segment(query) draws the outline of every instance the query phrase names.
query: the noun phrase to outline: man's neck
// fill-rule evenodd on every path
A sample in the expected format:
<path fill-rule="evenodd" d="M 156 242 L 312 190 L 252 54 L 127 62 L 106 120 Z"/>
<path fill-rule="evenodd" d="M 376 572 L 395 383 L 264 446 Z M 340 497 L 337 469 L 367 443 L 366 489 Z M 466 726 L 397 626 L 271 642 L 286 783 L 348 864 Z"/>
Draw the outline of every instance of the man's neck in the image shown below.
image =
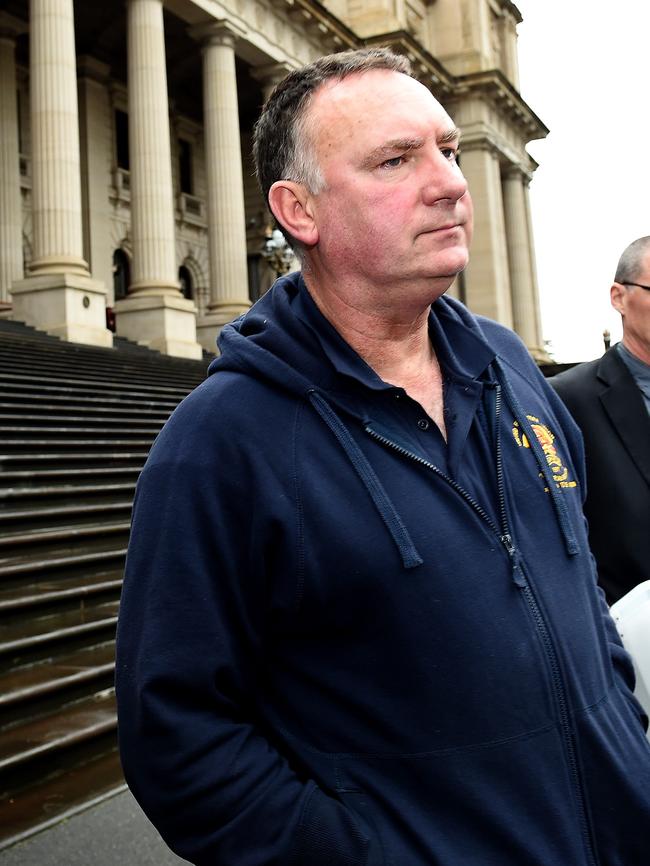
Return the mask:
<path fill-rule="evenodd" d="M 631 355 L 632 355 L 638 360 L 650 366 L 650 346 L 645 345 L 644 343 L 625 333 L 622 340 L 623 345 Z"/>
<path fill-rule="evenodd" d="M 442 376 L 436 354 L 429 338 L 428 323 L 430 304 L 393 309 L 388 306 L 370 311 L 361 303 L 355 306 L 341 300 L 340 296 L 330 293 L 322 293 L 306 279 L 309 291 L 320 312 L 327 318 L 343 338 L 376 373 L 385 382 L 404 389 L 413 399 L 417 401 L 446 437 L 444 421 Z"/>

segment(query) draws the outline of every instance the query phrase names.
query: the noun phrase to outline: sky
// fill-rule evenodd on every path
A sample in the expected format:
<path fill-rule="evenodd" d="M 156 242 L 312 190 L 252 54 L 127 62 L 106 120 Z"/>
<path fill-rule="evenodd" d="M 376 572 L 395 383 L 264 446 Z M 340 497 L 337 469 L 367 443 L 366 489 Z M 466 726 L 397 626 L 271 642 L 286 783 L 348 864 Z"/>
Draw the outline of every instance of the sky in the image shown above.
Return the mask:
<path fill-rule="evenodd" d="M 531 205 L 544 336 L 556 361 L 585 361 L 603 354 L 603 329 L 610 330 L 613 343 L 621 337 L 620 317 L 609 305 L 609 290 L 619 256 L 628 243 L 650 233 L 650 112 L 648 108 L 650 79 L 650 4 L 645 0 L 619 0 L 611 4 L 596 4 L 589 0 L 514 0 L 524 19 L 519 28 L 520 93 L 551 132 L 546 139 L 528 143 L 528 151 L 539 164 L 530 187 Z"/>

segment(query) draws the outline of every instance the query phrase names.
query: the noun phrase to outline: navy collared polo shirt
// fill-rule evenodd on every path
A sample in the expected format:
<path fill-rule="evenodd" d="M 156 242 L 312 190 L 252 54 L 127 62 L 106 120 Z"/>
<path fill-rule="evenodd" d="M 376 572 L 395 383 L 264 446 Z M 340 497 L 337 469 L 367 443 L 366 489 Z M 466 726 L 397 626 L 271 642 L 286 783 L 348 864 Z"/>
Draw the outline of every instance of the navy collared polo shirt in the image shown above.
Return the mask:
<path fill-rule="evenodd" d="M 328 390 L 343 402 L 354 406 L 354 414 L 363 416 L 387 431 L 404 447 L 431 463 L 466 490 L 487 512 L 498 525 L 499 521 L 496 488 L 494 419 L 493 414 L 496 385 L 490 366 L 496 354 L 480 336 L 433 303 L 429 318 L 429 333 L 442 371 L 446 443 L 439 428 L 417 401 L 411 398 L 404 389 L 383 380 L 341 336 L 320 311 L 304 285 L 294 302 L 296 315 L 316 336 L 336 375 L 327 384 Z"/>

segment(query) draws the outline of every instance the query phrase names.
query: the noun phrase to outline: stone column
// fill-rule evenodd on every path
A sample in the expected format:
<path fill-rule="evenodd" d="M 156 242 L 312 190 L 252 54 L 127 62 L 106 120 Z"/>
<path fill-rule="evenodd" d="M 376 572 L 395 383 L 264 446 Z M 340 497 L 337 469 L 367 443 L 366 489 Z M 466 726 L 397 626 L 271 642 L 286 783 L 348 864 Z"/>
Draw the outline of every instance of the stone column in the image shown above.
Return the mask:
<path fill-rule="evenodd" d="M 510 274 L 513 311 L 513 326 L 533 356 L 538 355 L 540 348 L 537 324 L 538 320 L 532 278 L 532 269 L 525 197 L 524 177 L 521 169 L 517 166 L 512 166 L 506 171 L 503 182 L 504 211 Z"/>
<path fill-rule="evenodd" d="M 489 142 L 482 140 L 473 142 L 463 140 L 461 168 L 467 180 L 474 204 L 474 235 L 470 253 L 470 262 L 464 274 L 465 299 L 469 308 L 475 313 L 487 316 L 511 328 L 513 321 L 508 262 L 499 159 Z"/>
<path fill-rule="evenodd" d="M 0 315 L 5 314 L 11 309 L 10 290 L 12 283 L 23 277 L 22 232 L 22 212 L 20 186 L 19 148 L 15 49 L 17 30 L 5 14 L 0 16 Z"/>
<path fill-rule="evenodd" d="M 197 330 L 201 344 L 210 351 L 214 351 L 215 340 L 223 325 L 249 308 L 244 196 L 234 44 L 237 33 L 229 23 L 220 22 L 193 33 L 203 40 L 203 91 L 208 233 L 210 275 L 210 299 L 206 315 L 198 322 Z"/>
<path fill-rule="evenodd" d="M 531 281 L 533 302 L 535 317 L 536 347 L 538 347 L 534 355 L 535 359 L 540 362 L 549 363 L 551 359 L 545 346 L 544 340 L 540 300 L 539 295 L 533 226 L 530 206 L 529 187 L 532 178 L 530 172 L 525 172 L 523 179 L 523 188 L 526 218 L 526 224 L 531 272 Z"/>
<path fill-rule="evenodd" d="M 112 259 L 113 247 L 112 226 L 113 206 L 106 193 L 111 183 L 112 143 L 109 131 L 113 122 L 110 101 L 109 85 L 110 67 L 97 59 L 87 56 L 78 57 L 78 88 L 79 98 L 83 236 L 84 242 L 84 257 L 89 264 L 94 277 L 100 279 L 107 288 L 109 300 L 112 294 Z"/>
<path fill-rule="evenodd" d="M 79 137 L 73 0 L 30 0 L 30 85 L 32 148 L 32 209 L 34 254 L 28 279 L 13 283 L 14 318 L 68 340 L 107 346 L 112 345 L 112 336 L 105 326 L 106 291 L 104 285 L 91 279 L 83 254 Z"/>
<path fill-rule="evenodd" d="M 182 297 L 177 279 L 174 211 L 167 84 L 162 0 L 128 0 L 127 17 L 131 226 L 133 252 L 132 281 L 128 297 L 115 303 L 117 334 L 167 354 L 193 358 L 201 358 L 201 348 L 196 340 L 196 308 L 193 302 Z"/>

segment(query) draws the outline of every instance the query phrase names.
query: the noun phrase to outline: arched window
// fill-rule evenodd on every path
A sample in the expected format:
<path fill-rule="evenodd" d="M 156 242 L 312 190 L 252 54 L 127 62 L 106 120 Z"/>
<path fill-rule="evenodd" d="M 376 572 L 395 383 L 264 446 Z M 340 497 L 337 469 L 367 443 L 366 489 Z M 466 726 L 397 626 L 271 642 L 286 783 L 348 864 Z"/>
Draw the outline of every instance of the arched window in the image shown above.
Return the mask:
<path fill-rule="evenodd" d="M 114 297 L 115 301 L 125 298 L 130 284 L 130 264 L 127 254 L 121 249 L 116 249 L 113 254 L 113 279 Z"/>
<path fill-rule="evenodd" d="M 179 269 L 178 276 L 181 292 L 186 299 L 193 299 L 193 283 L 191 274 L 189 270 L 186 266 L 182 265 Z"/>

